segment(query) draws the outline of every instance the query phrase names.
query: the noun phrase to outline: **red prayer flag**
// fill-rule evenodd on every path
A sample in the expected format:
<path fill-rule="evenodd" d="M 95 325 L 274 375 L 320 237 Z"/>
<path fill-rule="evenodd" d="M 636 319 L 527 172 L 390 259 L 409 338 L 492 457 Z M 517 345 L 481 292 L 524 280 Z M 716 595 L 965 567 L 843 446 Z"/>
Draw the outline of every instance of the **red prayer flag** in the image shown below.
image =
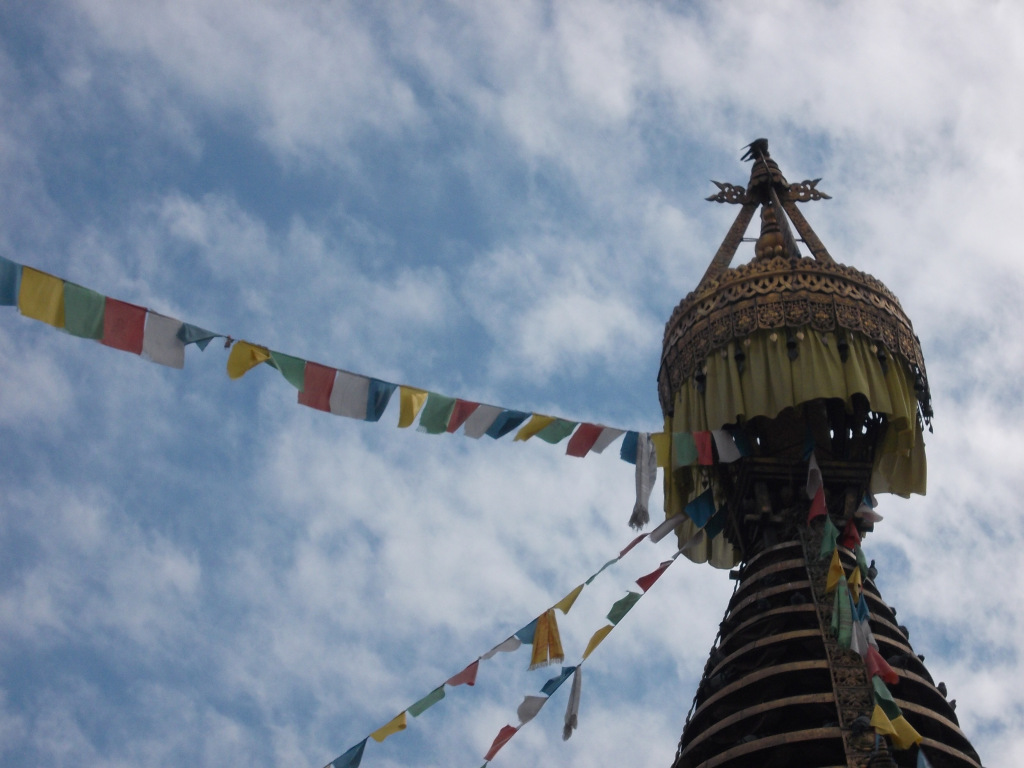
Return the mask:
<path fill-rule="evenodd" d="M 699 431 L 692 434 L 696 445 L 698 459 L 697 460 L 699 465 L 709 466 L 714 463 L 712 446 L 713 442 L 711 431 Z"/>
<path fill-rule="evenodd" d="M 314 362 L 306 361 L 304 371 L 304 386 L 302 391 L 298 392 L 298 403 L 313 408 L 330 412 L 330 398 L 337 370 Z"/>
<path fill-rule="evenodd" d="M 491 761 L 497 753 L 517 732 L 519 728 L 509 725 L 505 725 L 501 729 L 484 758 L 485 761 Z"/>
<path fill-rule="evenodd" d="M 104 316 L 102 344 L 114 348 L 140 355 L 142 351 L 145 325 L 146 309 L 141 307 L 114 299 L 106 297 Z"/>
<path fill-rule="evenodd" d="M 808 525 L 813 520 L 819 517 L 827 514 L 827 509 L 825 501 L 824 487 L 819 487 L 816 492 L 812 501 L 807 520 Z"/>
<path fill-rule="evenodd" d="M 852 517 L 845 527 L 838 542 L 840 546 L 846 547 L 848 549 L 852 550 L 859 546 L 861 541 L 860 534 Z"/>
<path fill-rule="evenodd" d="M 446 684 L 454 686 L 465 684 L 471 686 L 475 685 L 476 678 L 479 665 L 479 658 L 469 665 L 462 671 L 446 681 Z"/>
<path fill-rule="evenodd" d="M 452 433 L 456 432 L 464 423 L 473 412 L 479 407 L 479 403 L 456 399 L 455 404 L 446 429 L 447 432 Z"/>
<path fill-rule="evenodd" d="M 587 423 L 582 423 L 571 437 L 567 446 L 566 454 L 570 456 L 579 457 L 584 457 L 591 449 L 604 429 L 604 426 Z"/>
<path fill-rule="evenodd" d="M 646 592 L 668 568 L 672 561 L 668 561 L 661 564 L 658 569 L 648 574 L 637 579 L 635 583 L 640 587 L 643 592 Z"/>
<path fill-rule="evenodd" d="M 648 536 L 648 533 L 645 533 L 638 536 L 628 544 L 625 548 L 621 550 L 619 554 L 619 558 L 621 558 L 626 554 L 633 548 L 641 541 Z"/>
<path fill-rule="evenodd" d="M 877 675 L 885 682 L 893 685 L 898 684 L 900 680 L 898 675 L 882 657 L 877 649 L 869 645 L 866 653 L 864 659 L 868 674 L 869 679 Z"/>

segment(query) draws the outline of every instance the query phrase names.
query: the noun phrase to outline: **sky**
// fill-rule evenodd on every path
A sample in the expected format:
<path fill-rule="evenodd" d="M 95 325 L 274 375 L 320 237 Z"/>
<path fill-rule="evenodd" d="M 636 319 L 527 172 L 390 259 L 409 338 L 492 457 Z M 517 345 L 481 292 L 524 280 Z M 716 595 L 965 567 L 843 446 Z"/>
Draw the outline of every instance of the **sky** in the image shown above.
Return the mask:
<path fill-rule="evenodd" d="M 646 432 L 662 429 L 656 386 L 664 321 L 705 271 L 736 211 L 704 200 L 716 181 L 746 183 L 742 147 L 762 135 L 790 181 L 817 178 L 831 198 L 801 208 L 835 259 L 877 276 L 899 296 L 923 344 L 935 409 L 926 497 L 879 497 L 884 521 L 863 542 L 884 598 L 895 607 L 935 679 L 946 681 L 963 729 L 989 767 L 1024 763 L 1024 623 L 1014 576 L 1024 565 L 1020 500 L 1024 487 L 1024 337 L 1015 331 L 1024 293 L 1018 202 L 1024 195 L 1024 8 L 1012 2 L 351 2 L 8 0 L 0 8 L 0 255 L 110 296 L 303 359 L 468 400 Z M 300 407 L 290 384 L 265 364 L 231 381 L 223 342 L 188 347 L 183 371 L 67 334 L 0 306 L 0 765 L 323 766 L 523 626 L 600 568 L 633 538 L 634 471 L 613 446 L 599 456 L 567 457 L 562 446 L 397 429 L 397 398 L 376 424 Z M 669 765 L 732 586 L 727 573 L 679 559 L 585 662 L 578 732 L 561 740 L 567 685 L 496 756 L 492 765 Z M 529 671 L 527 649 L 481 661 L 476 686 L 461 686 L 382 743 L 368 741 L 363 767 L 478 765 L 497 733 L 558 668 Z M 675 550 L 669 539 L 641 544 L 587 587 L 560 624 L 567 664 L 575 664 L 611 605 Z"/>

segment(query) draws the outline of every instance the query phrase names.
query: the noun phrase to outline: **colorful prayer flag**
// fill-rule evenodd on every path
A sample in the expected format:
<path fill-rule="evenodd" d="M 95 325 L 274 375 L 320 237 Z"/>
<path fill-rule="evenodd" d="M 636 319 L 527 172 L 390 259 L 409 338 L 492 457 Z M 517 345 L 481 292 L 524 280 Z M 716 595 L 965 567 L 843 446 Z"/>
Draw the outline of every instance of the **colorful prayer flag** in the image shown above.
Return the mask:
<path fill-rule="evenodd" d="M 690 466 L 698 462 L 698 452 L 696 442 L 692 433 L 686 432 L 672 432 L 673 454 L 673 469 L 679 467 Z"/>
<path fill-rule="evenodd" d="M 557 444 L 573 433 L 578 423 L 555 417 L 554 421 L 537 433 L 536 437 L 550 444 Z"/>
<path fill-rule="evenodd" d="M 367 739 L 363 739 L 361 742 L 354 746 L 330 763 L 330 768 L 358 768 L 361 762 Z"/>
<path fill-rule="evenodd" d="M 479 407 L 479 403 L 463 400 L 457 398 L 448 424 L 446 428 L 447 432 L 452 433 L 456 432 L 476 409 Z"/>
<path fill-rule="evenodd" d="M 406 711 L 414 717 L 417 717 L 445 697 L 444 685 L 441 685 L 419 700 L 408 708 Z"/>
<path fill-rule="evenodd" d="M 58 328 L 64 328 L 64 303 L 63 299 L 64 285 L 63 281 L 47 273 L 25 266 L 22 270 L 18 298 L 18 308 L 22 315 L 44 322 Z"/>
<path fill-rule="evenodd" d="M 455 398 L 430 392 L 422 411 L 418 429 L 428 434 L 440 434 L 446 432 L 456 400 Z"/>
<path fill-rule="evenodd" d="M 21 277 L 22 266 L 0 255 L 0 305 L 9 306 L 17 306 Z"/>
<path fill-rule="evenodd" d="M 521 724 L 525 724 L 535 718 L 543 706 L 548 701 L 549 697 L 545 696 L 539 696 L 527 695 L 517 709 L 517 715 Z"/>
<path fill-rule="evenodd" d="M 180 320 L 149 311 L 146 316 L 142 355 L 146 358 L 155 363 L 179 369 L 184 368 L 185 358 L 185 344 L 178 337 L 178 333 L 183 324 Z"/>
<path fill-rule="evenodd" d="M 304 386 L 298 393 L 297 400 L 299 404 L 326 412 L 330 412 L 330 398 L 335 379 L 336 369 L 312 362 L 307 361 L 304 370 Z"/>
<path fill-rule="evenodd" d="M 397 385 L 393 383 L 387 382 L 374 378 L 370 378 L 368 387 L 367 408 L 365 420 L 371 422 L 377 422 L 382 416 L 386 409 L 392 395 Z"/>
<path fill-rule="evenodd" d="M 484 758 L 485 762 L 493 759 L 498 752 L 517 732 L 519 728 L 509 725 L 502 727 Z"/>
<path fill-rule="evenodd" d="M 615 602 L 607 615 L 608 622 L 616 626 L 642 596 L 643 594 L 629 591 L 627 595 Z"/>
<path fill-rule="evenodd" d="M 64 311 L 65 315 L 64 328 L 69 334 L 82 338 L 97 340 L 101 339 L 103 334 L 106 297 L 96 291 L 65 281 L 64 286 Z"/>
<path fill-rule="evenodd" d="M 636 431 L 627 431 L 620 447 L 620 458 L 629 463 L 635 464 L 637 459 L 637 443 L 639 433 Z"/>
<path fill-rule="evenodd" d="M 270 358 L 268 362 L 270 366 L 276 368 L 291 385 L 300 391 L 304 388 L 305 370 L 305 360 L 273 350 L 269 350 Z"/>
<path fill-rule="evenodd" d="M 569 441 L 566 452 L 567 455 L 577 457 L 584 457 L 589 452 L 600 436 L 603 429 L 603 426 L 590 423 L 581 423 Z"/>
<path fill-rule="evenodd" d="M 407 428 L 413 423 L 426 401 L 428 394 L 426 391 L 419 389 L 402 385 L 400 388 L 400 416 L 398 424 L 398 428 Z"/>
<path fill-rule="evenodd" d="M 465 421 L 464 434 L 469 437 L 477 439 L 483 436 L 490 428 L 499 415 L 504 411 L 501 407 L 481 404 L 474 409 L 472 413 Z"/>
<path fill-rule="evenodd" d="M 541 690 L 542 693 L 550 697 L 576 669 L 575 665 L 568 667 L 562 667 L 560 674 L 557 676 L 549 679 L 544 685 Z"/>
<path fill-rule="evenodd" d="M 561 610 L 565 615 L 569 612 L 578 597 L 584 588 L 584 584 L 580 584 L 570 592 L 552 607 Z"/>
<path fill-rule="evenodd" d="M 713 439 L 710 431 L 699 431 L 693 434 L 693 437 L 697 453 L 697 464 L 704 466 L 709 466 L 714 463 L 714 459 L 712 447 Z"/>
<path fill-rule="evenodd" d="M 521 427 L 515 436 L 513 441 L 525 441 L 536 435 L 555 421 L 555 417 L 538 414 L 533 414 L 525 425 Z"/>
<path fill-rule="evenodd" d="M 495 417 L 495 419 L 487 429 L 485 434 L 493 439 L 499 439 L 513 430 L 521 424 L 530 414 L 523 412 L 509 409 L 505 409 Z"/>
<path fill-rule="evenodd" d="M 845 572 L 841 560 L 838 549 L 833 549 L 833 553 L 828 572 L 826 582 L 826 593 L 830 593 L 838 586 L 840 579 L 845 578 Z"/>
<path fill-rule="evenodd" d="M 583 656 L 584 661 L 588 657 L 612 630 L 615 627 L 612 625 L 605 625 L 594 633 L 589 641 Z"/>
<path fill-rule="evenodd" d="M 227 373 L 231 379 L 241 378 L 244 374 L 257 365 L 270 360 L 270 351 L 265 347 L 259 346 L 240 340 L 233 345 L 227 361 Z"/>
<path fill-rule="evenodd" d="M 565 660 L 555 613 L 553 609 L 549 609 L 539 616 L 533 640 L 530 668 L 532 670 L 554 663 L 558 663 Z"/>
<path fill-rule="evenodd" d="M 824 487 L 819 487 L 813 497 L 810 507 L 807 519 L 808 525 L 812 521 L 823 516 L 828 518 Z"/>
<path fill-rule="evenodd" d="M 685 506 L 684 511 L 698 528 L 704 528 L 715 512 L 713 492 L 710 488 L 692 500 Z"/>
<path fill-rule="evenodd" d="M 610 427 L 604 427 L 601 433 L 591 447 L 591 452 L 600 454 L 613 442 L 624 433 L 624 430 Z"/>
<path fill-rule="evenodd" d="M 730 432 L 726 430 L 712 430 L 711 434 L 714 440 L 717 450 L 720 462 L 725 463 L 731 463 L 741 458 L 741 454 Z"/>
<path fill-rule="evenodd" d="M 406 711 L 403 711 L 389 722 L 372 733 L 371 737 L 379 743 L 384 741 L 387 737 L 393 734 L 406 729 L 407 725 Z"/>
<path fill-rule="evenodd" d="M 367 420 L 370 380 L 366 377 L 361 375 L 339 370 L 335 375 L 329 401 L 330 412 L 337 415 L 360 420 Z"/>
<path fill-rule="evenodd" d="M 513 635 L 500 643 L 482 656 L 481 659 L 487 660 L 491 658 L 499 652 L 511 652 L 517 650 L 523 643 L 521 639 L 515 635 Z"/>
<path fill-rule="evenodd" d="M 104 345 L 139 355 L 142 353 L 146 313 L 146 308 L 107 297 L 104 313 L 104 319 L 103 336 L 100 341 Z"/>
<path fill-rule="evenodd" d="M 183 323 L 177 333 L 178 339 L 182 341 L 184 345 L 195 343 L 200 350 L 204 351 L 212 339 L 216 338 L 221 335 L 188 323 Z"/>
<path fill-rule="evenodd" d="M 646 593 L 663 574 L 672 563 L 672 559 L 661 563 L 657 569 L 648 574 L 637 579 L 635 583 Z"/>
<path fill-rule="evenodd" d="M 822 541 L 819 552 L 819 559 L 826 557 L 836 551 L 839 533 L 839 531 L 831 520 L 826 514 L 826 519 L 824 524 Z"/>
<path fill-rule="evenodd" d="M 447 680 L 446 684 L 453 686 L 463 685 L 474 686 L 479 666 L 479 658 L 467 666 L 464 670 Z"/>

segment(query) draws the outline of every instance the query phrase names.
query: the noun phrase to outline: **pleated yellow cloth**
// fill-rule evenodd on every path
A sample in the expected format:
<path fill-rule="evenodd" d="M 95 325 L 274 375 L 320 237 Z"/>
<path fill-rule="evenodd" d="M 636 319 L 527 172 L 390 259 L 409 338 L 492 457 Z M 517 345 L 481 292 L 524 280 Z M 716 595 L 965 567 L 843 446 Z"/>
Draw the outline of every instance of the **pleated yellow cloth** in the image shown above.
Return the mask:
<path fill-rule="evenodd" d="M 665 432 L 692 432 L 715 429 L 759 416 L 774 418 L 784 410 L 820 398 L 839 398 L 851 409 L 852 396 L 859 393 L 867 398 L 872 411 L 885 415 L 890 423 L 880 446 L 876 448 L 871 488 L 875 493 L 888 492 L 903 496 L 926 491 L 926 466 L 922 428 L 912 373 L 901 359 L 890 357 L 884 372 L 874 342 L 854 332 L 845 332 L 848 354 L 843 362 L 835 334 L 802 330 L 797 337 L 798 357 L 790 360 L 785 331 L 760 331 L 711 354 L 706 361 L 704 392 L 700 392 L 691 378 L 674 395 L 674 415 L 665 421 Z M 700 467 L 682 467 L 665 473 L 665 501 L 667 518 L 679 513 L 691 499 L 704 490 L 699 480 Z M 736 551 L 721 535 L 684 554 L 695 562 L 708 562 L 723 569 L 738 563 Z M 688 541 L 698 529 L 691 523 L 684 523 L 678 532 L 680 542 Z M 743 369 L 736 363 L 737 351 L 743 359 Z M 726 500 L 716 498 L 716 507 Z"/>

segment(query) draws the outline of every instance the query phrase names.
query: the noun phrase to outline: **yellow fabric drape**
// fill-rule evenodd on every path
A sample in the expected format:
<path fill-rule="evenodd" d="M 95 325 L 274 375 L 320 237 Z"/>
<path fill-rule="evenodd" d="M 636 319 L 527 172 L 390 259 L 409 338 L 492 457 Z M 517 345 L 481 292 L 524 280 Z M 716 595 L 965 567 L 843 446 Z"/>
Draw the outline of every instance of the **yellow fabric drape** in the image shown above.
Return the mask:
<path fill-rule="evenodd" d="M 911 373 L 900 359 L 890 357 L 886 372 L 881 367 L 873 341 L 853 332 L 845 332 L 849 353 L 843 362 L 835 335 L 804 330 L 799 333 L 797 359 L 789 360 L 785 331 L 760 331 L 711 354 L 706 358 L 704 392 L 700 392 L 691 378 L 674 394 L 674 414 L 665 420 L 665 433 L 690 433 L 718 428 L 756 417 L 776 418 L 782 411 L 815 399 L 842 399 L 849 407 L 854 394 L 866 396 L 872 411 L 886 415 L 889 424 L 881 444 L 876 448 L 871 487 L 873 492 L 888 492 L 903 496 L 926 493 L 926 467 L 923 432 Z M 665 471 L 665 509 L 667 518 L 682 512 L 686 504 L 706 488 L 698 466 Z M 690 559 L 723 568 L 735 566 L 737 554 L 721 535 L 684 554 Z M 691 523 L 685 523 L 678 528 L 679 542 L 687 541 L 698 529 Z M 744 364 L 742 373 L 736 362 L 737 351 L 743 352 Z"/>
<path fill-rule="evenodd" d="M 536 669 L 549 664 L 560 662 L 564 660 L 564 654 L 561 643 L 559 630 L 553 607 L 539 616 L 535 630 L 532 649 L 530 669 Z"/>

